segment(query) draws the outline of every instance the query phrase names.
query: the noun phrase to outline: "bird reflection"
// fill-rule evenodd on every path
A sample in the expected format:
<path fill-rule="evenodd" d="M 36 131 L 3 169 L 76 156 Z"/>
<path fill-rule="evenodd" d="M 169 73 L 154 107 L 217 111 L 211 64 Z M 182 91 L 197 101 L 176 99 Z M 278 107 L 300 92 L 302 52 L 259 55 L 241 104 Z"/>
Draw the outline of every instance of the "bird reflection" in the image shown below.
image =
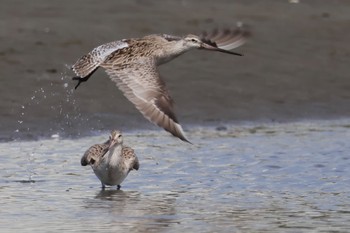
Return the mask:
<path fill-rule="evenodd" d="M 96 194 L 94 199 L 86 202 L 86 208 L 90 209 L 89 212 L 99 209 L 103 209 L 102 213 L 104 216 L 98 216 L 100 217 L 112 219 L 107 223 L 111 225 L 107 226 L 112 230 L 119 229 L 130 229 L 130 227 L 135 230 L 142 232 L 146 232 L 150 231 L 155 232 L 161 232 L 175 224 L 179 224 L 180 220 L 176 219 L 177 214 L 175 206 L 177 194 L 171 193 L 156 193 L 146 194 L 135 191 L 128 191 L 112 189 L 106 189 L 104 190 L 99 190 Z M 101 215 L 101 211 L 97 211 L 99 215 Z"/>

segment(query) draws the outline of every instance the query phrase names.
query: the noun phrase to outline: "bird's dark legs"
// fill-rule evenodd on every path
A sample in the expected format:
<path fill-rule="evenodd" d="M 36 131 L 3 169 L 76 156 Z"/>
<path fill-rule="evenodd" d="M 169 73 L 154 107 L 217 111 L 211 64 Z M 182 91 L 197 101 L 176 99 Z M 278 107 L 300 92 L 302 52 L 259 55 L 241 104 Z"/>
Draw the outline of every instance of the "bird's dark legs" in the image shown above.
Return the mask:
<path fill-rule="evenodd" d="M 101 188 L 103 190 L 105 190 L 106 186 L 102 183 L 100 184 L 102 185 Z M 121 189 L 121 185 L 117 185 L 117 190 L 120 190 Z"/>
<path fill-rule="evenodd" d="M 72 78 L 72 80 L 77 80 L 78 82 L 78 83 L 75 87 L 75 89 L 77 89 L 79 85 L 83 82 L 86 82 L 91 76 L 98 68 L 98 67 L 96 68 L 88 75 L 84 77 L 81 77 L 77 76 Z"/>
<path fill-rule="evenodd" d="M 76 86 L 75 85 L 75 89 L 77 89 L 79 85 L 83 82 L 86 82 L 89 78 L 89 76 L 83 78 L 76 76 L 77 77 L 73 77 L 72 80 L 78 80 L 78 82 Z"/>

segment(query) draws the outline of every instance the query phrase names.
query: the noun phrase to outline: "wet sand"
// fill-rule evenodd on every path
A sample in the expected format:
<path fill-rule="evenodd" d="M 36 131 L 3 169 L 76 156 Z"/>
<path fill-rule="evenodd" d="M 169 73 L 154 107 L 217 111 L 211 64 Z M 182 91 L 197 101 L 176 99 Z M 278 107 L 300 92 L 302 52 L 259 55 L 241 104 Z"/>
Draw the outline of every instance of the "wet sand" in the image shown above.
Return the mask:
<path fill-rule="evenodd" d="M 193 125 L 210 124 L 219 125 L 225 122 L 256 121 L 297 121 L 301 119 L 328 119 L 350 117 L 350 82 L 348 71 L 350 52 L 349 42 L 350 2 L 325 0 L 313 1 L 301 1 L 297 4 L 292 4 L 287 1 L 215 1 L 165 1 L 105 1 L 101 2 L 95 1 L 21 1 L 5 0 L 0 9 L 0 110 L 0 140 L 23 139 L 33 139 L 58 133 L 64 136 L 78 136 L 118 127 L 126 130 L 138 128 L 157 129 L 140 115 L 102 71 L 99 71 L 76 91 L 72 91 L 75 84 L 70 79 L 74 74 L 67 68 L 81 56 L 99 44 L 123 38 L 138 37 L 152 33 L 165 33 L 181 35 L 198 32 L 218 26 L 233 26 L 239 21 L 248 27 L 252 34 L 247 44 L 236 50 L 246 56 L 236 57 L 202 51 L 196 51 L 186 54 L 161 68 L 161 72 L 176 103 L 176 112 L 185 129 Z"/>

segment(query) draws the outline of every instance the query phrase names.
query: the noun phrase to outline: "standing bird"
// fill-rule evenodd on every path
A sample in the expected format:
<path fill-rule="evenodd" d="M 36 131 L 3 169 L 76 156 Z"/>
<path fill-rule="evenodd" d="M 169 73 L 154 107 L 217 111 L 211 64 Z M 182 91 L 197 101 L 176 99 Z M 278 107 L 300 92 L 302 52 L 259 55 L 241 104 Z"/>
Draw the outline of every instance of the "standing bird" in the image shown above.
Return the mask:
<path fill-rule="evenodd" d="M 204 33 L 200 36 L 190 34 L 186 36 L 182 37 L 164 34 L 155 34 L 136 39 L 125 39 L 104 44 L 95 48 L 89 53 L 80 58 L 71 68 L 77 76 L 72 79 L 78 81 L 75 89 L 83 82 L 87 81 L 91 76 L 99 67 L 103 67 L 111 78 L 129 101 L 131 101 L 142 114 L 146 118 L 182 140 L 188 142 L 173 110 L 173 101 L 169 94 L 164 81 L 160 77 L 157 67 L 194 48 L 221 52 L 234 55 L 242 56 L 242 54 L 229 51 L 243 44 L 247 37 L 248 33 L 238 28 L 235 30 L 215 30 L 209 33 Z"/>
<path fill-rule="evenodd" d="M 123 146 L 123 137 L 120 131 L 114 130 L 109 138 L 105 143 L 101 144 L 96 144 L 92 146 L 86 151 L 81 159 L 81 166 L 91 165 L 94 172 L 101 182 L 103 190 L 107 184 L 111 186 L 116 185 L 119 190 L 121 182 L 122 183 L 132 169 L 139 170 L 139 161 L 132 148 Z"/>

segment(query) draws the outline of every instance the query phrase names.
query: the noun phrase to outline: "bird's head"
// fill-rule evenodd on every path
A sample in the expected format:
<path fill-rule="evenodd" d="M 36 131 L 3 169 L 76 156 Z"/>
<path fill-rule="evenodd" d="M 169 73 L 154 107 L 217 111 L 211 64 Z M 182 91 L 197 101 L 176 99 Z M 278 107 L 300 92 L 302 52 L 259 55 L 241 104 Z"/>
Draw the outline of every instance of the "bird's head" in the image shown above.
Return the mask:
<path fill-rule="evenodd" d="M 224 53 L 229 53 L 227 54 L 242 56 L 242 54 L 236 53 L 228 50 L 222 49 L 217 46 L 215 42 L 208 40 L 203 39 L 195 35 L 190 34 L 183 38 L 184 44 L 185 46 L 191 48 L 195 48 L 207 50 L 212 51 L 216 51 Z"/>
<path fill-rule="evenodd" d="M 183 39 L 184 44 L 186 47 L 195 48 L 201 48 L 202 44 L 203 43 L 199 37 L 195 35 L 190 34 L 186 36 Z"/>
<path fill-rule="evenodd" d="M 123 142 L 123 137 L 121 131 L 115 130 L 114 129 L 111 133 L 109 140 L 109 148 L 111 148 L 115 146 L 116 145 L 121 145 Z"/>

